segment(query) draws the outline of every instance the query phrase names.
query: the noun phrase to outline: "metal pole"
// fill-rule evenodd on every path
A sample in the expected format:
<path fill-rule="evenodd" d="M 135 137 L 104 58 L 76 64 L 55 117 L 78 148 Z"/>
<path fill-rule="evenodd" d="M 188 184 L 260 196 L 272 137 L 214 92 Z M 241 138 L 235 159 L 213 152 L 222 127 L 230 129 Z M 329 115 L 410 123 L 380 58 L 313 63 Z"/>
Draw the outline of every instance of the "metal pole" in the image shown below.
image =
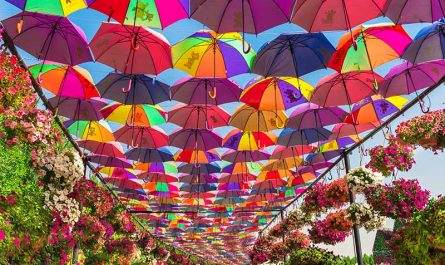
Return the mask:
<path fill-rule="evenodd" d="M 363 265 L 363 257 L 362 253 L 360 235 L 358 226 L 355 223 L 353 226 L 353 235 L 355 251 L 356 256 L 358 265 Z M 345 169 L 345 173 L 348 174 L 350 169 L 350 163 L 349 158 L 347 153 L 344 157 Z M 355 201 L 354 193 L 349 189 L 349 200 L 350 204 L 354 203 Z"/>

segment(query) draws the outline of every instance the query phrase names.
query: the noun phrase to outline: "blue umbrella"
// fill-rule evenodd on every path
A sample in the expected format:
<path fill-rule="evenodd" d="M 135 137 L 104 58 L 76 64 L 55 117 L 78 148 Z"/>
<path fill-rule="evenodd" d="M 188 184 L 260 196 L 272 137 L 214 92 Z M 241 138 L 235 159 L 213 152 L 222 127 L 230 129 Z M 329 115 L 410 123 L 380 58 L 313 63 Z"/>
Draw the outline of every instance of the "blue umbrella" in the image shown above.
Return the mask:
<path fill-rule="evenodd" d="M 326 67 L 332 55 L 335 51 L 334 47 L 322 33 L 301 33 L 299 34 L 282 34 L 261 48 L 255 59 L 252 72 L 265 76 L 287 76 L 298 77 Z"/>
<path fill-rule="evenodd" d="M 445 59 L 444 53 L 445 51 L 445 24 L 443 20 L 442 20 L 431 25 L 427 26 L 419 31 L 412 42 L 408 47 L 404 53 L 402 58 L 407 60 L 415 64 L 433 60 L 441 59 Z"/>
<path fill-rule="evenodd" d="M 327 139 L 332 133 L 328 130 L 324 128 L 313 128 L 297 130 L 285 128 L 280 134 L 277 141 L 277 145 L 289 146 L 302 145 L 306 145 L 322 141 Z"/>
<path fill-rule="evenodd" d="M 221 169 L 217 166 L 210 164 L 187 164 L 182 166 L 178 167 L 178 172 L 182 173 L 186 173 L 191 175 L 195 175 L 219 173 Z"/>
<path fill-rule="evenodd" d="M 159 162 L 174 161 L 173 155 L 167 152 L 156 149 L 144 148 L 135 148 L 131 150 L 126 152 L 125 154 L 127 158 L 128 159 L 145 163 L 146 162 Z"/>

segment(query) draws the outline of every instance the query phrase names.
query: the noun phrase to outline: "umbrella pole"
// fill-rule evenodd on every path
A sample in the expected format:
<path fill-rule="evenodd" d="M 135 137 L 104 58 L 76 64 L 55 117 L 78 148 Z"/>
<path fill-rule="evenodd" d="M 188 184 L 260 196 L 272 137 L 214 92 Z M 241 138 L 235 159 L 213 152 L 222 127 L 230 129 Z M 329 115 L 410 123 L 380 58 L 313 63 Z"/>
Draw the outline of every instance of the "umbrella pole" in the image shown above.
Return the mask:
<path fill-rule="evenodd" d="M 363 259 L 362 252 L 360 235 L 358 226 L 355 223 L 353 226 L 353 233 L 355 252 L 356 256 L 358 265 L 363 265 Z M 349 158 L 347 153 L 344 158 L 345 168 L 345 173 L 348 174 L 350 169 L 350 163 Z M 355 202 L 355 198 L 353 193 L 350 189 L 349 192 L 349 200 L 350 204 L 354 203 Z"/>

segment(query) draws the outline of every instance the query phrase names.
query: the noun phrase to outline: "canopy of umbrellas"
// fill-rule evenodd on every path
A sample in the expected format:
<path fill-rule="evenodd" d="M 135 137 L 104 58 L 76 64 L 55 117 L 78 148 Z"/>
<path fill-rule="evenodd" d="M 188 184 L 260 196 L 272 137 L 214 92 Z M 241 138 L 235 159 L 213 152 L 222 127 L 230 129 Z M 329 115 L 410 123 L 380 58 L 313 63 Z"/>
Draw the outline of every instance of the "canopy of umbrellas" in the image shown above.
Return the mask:
<path fill-rule="evenodd" d="M 399 111 L 408 100 L 401 96 L 411 94 L 442 81 L 445 72 L 444 49 L 445 23 L 435 22 L 444 16 L 445 0 L 360 0 L 250 0 L 125 0 L 75 0 L 69 1 L 7 0 L 24 11 L 3 21 L 3 26 L 15 45 L 42 61 L 29 69 L 40 86 L 53 96 L 49 102 L 65 120 L 65 126 L 97 167 L 97 171 L 134 213 L 146 219 L 151 231 L 178 247 L 209 259 L 227 264 L 245 263 L 248 250 L 256 235 L 271 219 L 339 156 L 344 149 L 358 141 L 363 133 L 380 126 L 382 120 Z M 88 7 L 110 16 L 89 42 L 81 29 L 65 17 L 73 12 Z M 179 20 L 190 18 L 199 21 L 211 29 L 199 31 L 172 46 L 155 28 L 163 29 Z M 284 33 L 255 52 L 244 39 L 244 33 L 257 34 L 283 23 L 295 23 L 310 33 Z M 107 65 L 116 70 L 95 83 L 88 71 L 76 65 L 91 61 Z M 170 68 L 180 70 L 190 75 L 169 86 L 155 78 L 158 74 Z M 314 87 L 304 80 L 306 76 L 326 67 L 336 71 L 320 79 Z M 346 30 L 335 48 L 319 31 Z M 400 24 L 430 22 L 412 39 Z M 373 70 L 381 65 L 398 58 L 404 59 L 383 77 Z M 259 74 L 243 88 L 232 78 L 243 73 Z M 385 15 L 396 24 L 360 25 L 366 21 Z M 168 102 L 174 103 L 169 111 L 164 111 L 158 104 Z"/>

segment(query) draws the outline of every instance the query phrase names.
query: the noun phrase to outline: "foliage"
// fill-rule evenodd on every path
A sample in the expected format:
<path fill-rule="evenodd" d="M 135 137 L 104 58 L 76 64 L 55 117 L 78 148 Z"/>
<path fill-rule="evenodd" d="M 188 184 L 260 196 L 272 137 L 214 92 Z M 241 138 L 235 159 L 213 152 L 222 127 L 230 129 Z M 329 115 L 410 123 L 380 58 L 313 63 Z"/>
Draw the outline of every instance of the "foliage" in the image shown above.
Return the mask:
<path fill-rule="evenodd" d="M 293 252 L 288 259 L 285 264 L 288 265 L 336 265 L 345 264 L 340 257 L 335 255 L 331 252 L 326 250 L 314 247 L 306 248 L 299 249 Z"/>
<path fill-rule="evenodd" d="M 365 167 L 358 167 L 351 170 L 350 171 L 345 177 L 345 179 L 350 190 L 357 193 L 363 192 L 366 188 L 373 187 L 377 185 L 382 183 L 384 179 L 382 175 L 376 172 L 373 172 Z"/>

